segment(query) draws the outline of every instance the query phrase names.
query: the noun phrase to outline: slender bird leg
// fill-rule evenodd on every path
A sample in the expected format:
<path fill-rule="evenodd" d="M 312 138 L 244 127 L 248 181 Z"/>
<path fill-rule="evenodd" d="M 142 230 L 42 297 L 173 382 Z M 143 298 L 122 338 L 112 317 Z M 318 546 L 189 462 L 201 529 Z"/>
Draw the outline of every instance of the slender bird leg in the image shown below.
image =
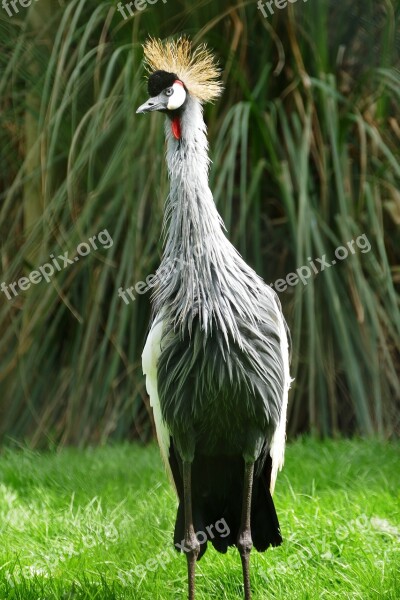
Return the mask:
<path fill-rule="evenodd" d="M 253 544 L 251 534 L 251 524 L 250 520 L 251 516 L 252 490 L 253 486 L 254 462 L 250 463 L 246 463 L 245 467 L 243 493 L 242 509 L 241 524 L 237 541 L 237 546 L 241 557 L 243 573 L 245 600 L 251 600 L 250 576 L 249 567 L 250 554 Z"/>
<path fill-rule="evenodd" d="M 193 523 L 192 504 L 191 477 L 191 463 L 183 461 L 183 468 L 184 500 L 185 526 L 185 537 L 184 541 L 186 556 L 187 554 L 188 576 L 189 593 L 188 596 L 189 600 L 195 600 L 195 569 L 196 561 L 200 551 L 200 545 L 196 537 Z"/>

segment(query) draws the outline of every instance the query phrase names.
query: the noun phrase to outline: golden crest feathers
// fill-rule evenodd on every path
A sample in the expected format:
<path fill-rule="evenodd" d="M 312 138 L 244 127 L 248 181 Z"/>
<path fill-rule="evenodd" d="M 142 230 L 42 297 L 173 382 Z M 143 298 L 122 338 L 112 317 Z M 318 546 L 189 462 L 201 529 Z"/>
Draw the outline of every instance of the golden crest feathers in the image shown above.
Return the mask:
<path fill-rule="evenodd" d="M 194 49 L 190 40 L 186 36 L 179 39 L 165 42 L 151 38 L 143 45 L 146 69 L 150 72 L 161 70 L 176 74 L 185 85 L 190 94 L 202 102 L 211 102 L 221 95 L 223 88 L 220 78 L 220 70 L 214 56 L 204 43 Z"/>

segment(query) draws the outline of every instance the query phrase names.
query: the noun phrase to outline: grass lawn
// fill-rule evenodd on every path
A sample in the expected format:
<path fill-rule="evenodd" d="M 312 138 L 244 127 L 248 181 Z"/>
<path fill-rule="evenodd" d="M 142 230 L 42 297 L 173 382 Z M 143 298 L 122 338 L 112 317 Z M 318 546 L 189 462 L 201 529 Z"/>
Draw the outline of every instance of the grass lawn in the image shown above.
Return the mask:
<path fill-rule="evenodd" d="M 73 449 L 44 454 L 27 451 L 3 451 L 0 457 L 0 598 L 29 600 L 100 599 L 176 600 L 186 598 L 186 560 L 171 550 L 176 501 L 165 476 L 157 448 L 122 445 L 79 452 Z M 346 598 L 399 600 L 400 593 L 400 446 L 362 441 L 317 442 L 306 439 L 289 444 L 286 455 L 286 466 L 278 479 L 275 500 L 285 544 L 264 554 L 252 553 L 252 581 L 255 599 L 305 599 Z M 197 574 L 198 599 L 241 599 L 241 569 L 238 553 L 232 548 L 225 557 L 210 549 L 198 565 Z"/>

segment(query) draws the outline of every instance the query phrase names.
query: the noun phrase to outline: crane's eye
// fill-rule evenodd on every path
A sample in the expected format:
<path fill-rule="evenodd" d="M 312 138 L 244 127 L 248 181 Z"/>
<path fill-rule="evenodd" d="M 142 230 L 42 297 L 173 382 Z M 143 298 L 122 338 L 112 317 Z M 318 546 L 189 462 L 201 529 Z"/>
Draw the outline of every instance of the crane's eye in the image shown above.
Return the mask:
<path fill-rule="evenodd" d="M 184 103 L 186 98 L 186 92 L 182 84 L 176 82 L 170 87 L 165 89 L 165 95 L 169 97 L 167 108 L 169 110 L 176 110 L 181 107 Z"/>

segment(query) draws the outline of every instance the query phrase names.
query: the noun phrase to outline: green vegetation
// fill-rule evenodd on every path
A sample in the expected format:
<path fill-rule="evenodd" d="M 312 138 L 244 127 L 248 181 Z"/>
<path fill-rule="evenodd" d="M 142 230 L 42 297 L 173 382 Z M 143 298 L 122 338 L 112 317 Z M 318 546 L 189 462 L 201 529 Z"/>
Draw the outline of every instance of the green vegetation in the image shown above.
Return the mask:
<path fill-rule="evenodd" d="M 252 556 L 254 599 L 400 599 L 400 446 L 381 441 L 400 434 L 400 5 L 397 0 L 312 0 L 294 3 L 265 20 L 253 0 L 220 3 L 215 0 L 158 2 L 127 21 L 116 11 L 116 0 L 37 1 L 11 18 L 0 8 L 0 284 L 11 285 L 66 252 L 73 263 L 43 281 L 8 297 L 0 291 L 0 442 L 7 441 L 0 457 L 0 600 L 175 599 L 185 596 L 186 559 L 170 553 L 176 500 L 164 474 L 156 447 L 118 445 L 87 450 L 54 450 L 63 445 L 82 447 L 135 438 L 148 441 L 152 433 L 149 405 L 141 372 L 141 355 L 150 313 L 149 293 L 126 305 L 117 292 L 146 279 L 160 263 L 163 203 L 169 189 L 164 164 L 163 117 L 152 114 L 147 120 L 134 114 L 146 96 L 141 45 L 149 34 L 159 37 L 188 33 L 195 42 L 206 41 L 218 54 L 227 91 L 215 106 L 206 106 L 206 113 L 213 163 L 210 182 L 230 237 L 246 259 L 270 283 L 324 256 L 331 263 L 336 248 L 365 235 L 371 250 L 361 249 L 279 295 L 293 336 L 292 375 L 295 377 L 289 415 L 289 434 L 311 431 L 323 436 L 370 435 L 370 441 L 328 441 L 322 444 L 307 438 L 288 445 L 287 465 L 278 480 L 275 499 L 285 540 L 281 548 Z M 239 557 L 233 549 L 224 557 L 210 550 L 198 565 L 198 600 L 242 598 Z M 101 244 L 76 262 L 77 246 L 107 230 L 113 245 Z M 133 570 L 149 561 L 146 573 Z M 42 454 L 24 448 L 51 448 Z"/>
<path fill-rule="evenodd" d="M 75 256 L 77 246 L 107 228 L 114 242 L 112 248 L 94 250 L 76 263 L 9 300 L 0 292 L 0 330 L 1 436 L 28 440 L 32 446 L 95 443 L 135 436 L 147 440 L 151 430 L 140 360 L 150 311 L 149 293 L 127 306 L 118 296 L 118 289 L 130 287 L 153 273 L 159 263 L 162 210 L 168 187 L 165 169 L 163 117 L 138 118 L 134 109 L 146 98 L 141 45 L 149 33 L 160 37 L 186 32 L 197 42 L 206 40 L 219 56 L 227 91 L 218 103 L 205 109 L 213 158 L 212 187 L 230 237 L 250 264 L 270 283 L 309 263 L 308 257 L 332 259 L 336 248 L 365 233 L 372 247 L 369 253 L 356 252 L 335 266 L 280 294 L 294 342 L 292 375 L 296 378 L 290 415 L 290 432 L 313 431 L 326 435 L 359 433 L 387 437 L 399 434 L 400 354 L 399 278 L 400 268 L 399 222 L 400 147 L 399 2 L 392 0 L 313 0 L 292 4 L 265 20 L 254 2 L 221 4 L 213 0 L 160 3 L 126 21 L 116 10 L 116 3 L 96 0 L 73 0 L 61 3 L 41 0 L 11 19 L 2 13 L 0 23 L 0 158 L 2 187 L 0 191 L 1 281 L 11 284 L 49 261 L 50 254 Z"/>
<path fill-rule="evenodd" d="M 157 448 L 124 445 L 81 452 L 71 449 L 45 454 L 28 451 L 5 451 L 1 457 L 0 480 L 1 549 L 0 594 L 1 600 L 122 599 L 175 600 L 186 595 L 186 558 L 171 551 L 176 501 L 163 470 Z M 305 439 L 288 445 L 285 468 L 278 479 L 275 500 L 285 541 L 281 547 L 252 555 L 254 600 L 271 598 L 297 600 L 352 598 L 397 600 L 400 596 L 399 552 L 400 534 L 400 447 L 377 442 L 347 441 L 321 443 Z M 241 598 L 241 569 L 238 553 L 232 548 L 225 557 L 210 548 L 198 565 L 198 600 Z M 152 559 L 159 562 L 149 564 L 153 570 L 138 578 L 134 569 Z M 158 563 L 170 557 L 165 569 Z"/>

